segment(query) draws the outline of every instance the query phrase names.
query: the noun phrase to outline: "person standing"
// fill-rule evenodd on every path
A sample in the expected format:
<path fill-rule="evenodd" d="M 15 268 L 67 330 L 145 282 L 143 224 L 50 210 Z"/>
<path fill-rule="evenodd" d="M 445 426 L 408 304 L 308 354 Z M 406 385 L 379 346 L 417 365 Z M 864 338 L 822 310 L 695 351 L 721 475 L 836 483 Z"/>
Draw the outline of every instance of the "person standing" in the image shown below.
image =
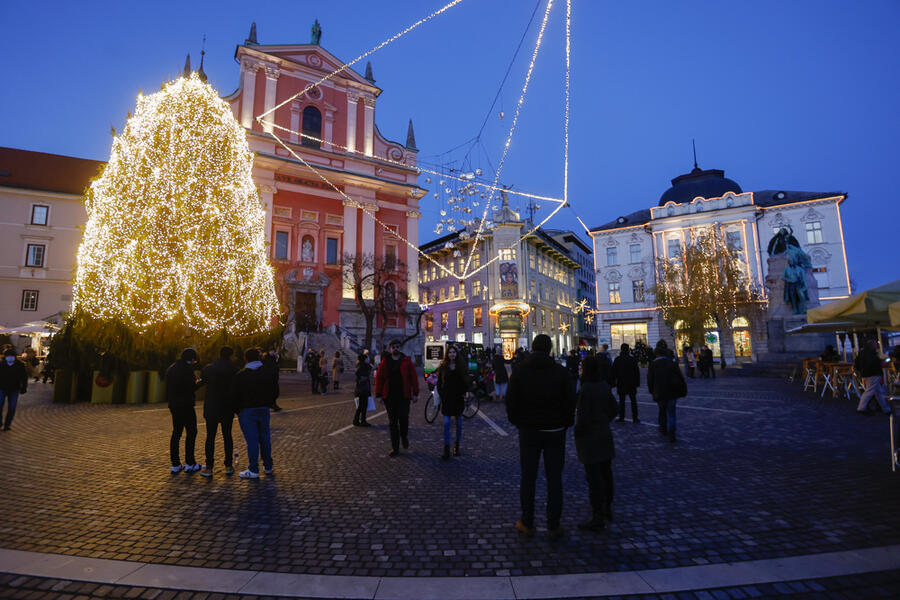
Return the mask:
<path fill-rule="evenodd" d="M 404 449 L 409 448 L 408 431 L 410 402 L 417 402 L 419 390 L 417 375 L 411 359 L 400 352 L 401 342 L 395 339 L 389 343 L 390 352 L 382 358 L 377 370 L 375 380 L 375 397 L 382 399 L 388 414 L 391 443 L 390 457 L 396 457 L 399 453 L 401 441 Z"/>
<path fill-rule="evenodd" d="M 683 348 L 683 357 L 685 365 L 685 373 L 687 377 L 694 378 L 695 360 L 695 355 L 693 350 L 691 346 L 685 345 Z"/>
<path fill-rule="evenodd" d="M 275 392 L 273 378 L 263 367 L 259 349 L 251 348 L 246 351 L 244 356 L 246 364 L 234 377 L 234 383 L 238 413 L 238 421 L 247 445 L 248 468 L 239 474 L 240 479 L 259 479 L 259 455 L 262 454 L 264 472 L 268 475 L 273 474 L 273 460 L 271 452 L 270 409 L 274 403 Z"/>
<path fill-rule="evenodd" d="M 882 384 L 883 369 L 881 360 L 878 354 L 876 341 L 870 338 L 854 360 L 854 367 L 864 381 L 865 392 L 861 395 L 857 409 L 857 413 L 868 414 L 868 405 L 874 395 L 882 411 L 886 414 L 890 414 L 890 408 L 885 400 Z"/>
<path fill-rule="evenodd" d="M 2 416 L 3 405 L 6 404 L 6 415 L 3 421 L 2 431 L 9 431 L 16 411 L 18 397 L 27 392 L 28 376 L 26 365 L 17 359 L 15 349 L 9 345 L 4 352 L 4 359 L 0 366 L 0 416 Z"/>
<path fill-rule="evenodd" d="M 612 367 L 612 372 L 619 399 L 618 408 L 618 422 L 624 422 L 626 410 L 625 405 L 626 396 L 630 397 L 633 423 L 640 423 L 638 416 L 638 405 L 636 399 L 636 393 L 640 383 L 640 372 L 637 360 L 631 354 L 628 343 L 622 343 L 619 354 L 614 361 Z"/>
<path fill-rule="evenodd" d="M 573 348 L 566 357 L 565 364 L 566 368 L 568 371 L 573 382 L 577 381 L 579 376 L 580 357 Z"/>
<path fill-rule="evenodd" d="M 671 443 L 676 442 L 676 404 L 678 398 L 686 396 L 687 392 L 686 382 L 677 364 L 670 356 L 668 347 L 664 340 L 660 340 L 657 344 L 655 351 L 656 357 L 649 367 L 647 378 L 649 392 L 659 407 L 659 430 L 661 435 L 667 436 Z"/>
<path fill-rule="evenodd" d="M 202 369 L 201 376 L 207 387 L 203 411 L 206 427 L 205 455 L 206 461 L 199 472 L 202 476 L 211 477 L 214 469 L 214 452 L 217 430 L 221 428 L 224 447 L 224 457 L 225 475 L 234 474 L 233 461 L 233 445 L 232 428 L 235 411 L 233 379 L 237 370 L 231 359 L 233 352 L 232 348 L 224 346 L 220 349 L 219 358 Z"/>
<path fill-rule="evenodd" d="M 606 521 L 612 521 L 613 479 L 611 462 L 615 455 L 613 438 L 609 423 L 617 414 L 617 404 L 607 383 L 602 380 L 598 358 L 588 357 L 582 361 L 581 385 L 577 395 L 574 434 L 576 448 L 579 461 L 583 464 L 589 489 L 589 496 L 593 517 L 577 525 L 580 530 L 598 531 L 604 529 Z M 627 352 L 619 355 L 616 360 L 623 357 Z"/>
<path fill-rule="evenodd" d="M 602 379 L 609 384 L 608 385 L 612 386 L 614 382 L 612 368 L 612 361 L 609 355 L 608 344 L 602 344 L 600 352 L 598 352 L 596 356 L 600 362 L 599 365 Z"/>
<path fill-rule="evenodd" d="M 324 349 L 320 351 L 318 359 L 318 372 L 319 384 L 321 395 L 326 395 L 328 388 L 328 360 Z"/>
<path fill-rule="evenodd" d="M 194 349 L 187 348 L 182 351 L 180 358 L 169 367 L 165 376 L 166 395 L 170 412 L 172 417 L 173 429 L 170 442 L 171 473 L 183 471 L 189 473 L 198 471 L 200 466 L 195 459 L 195 443 L 197 435 L 197 421 L 194 409 L 195 391 L 204 383 L 197 379 L 194 372 L 198 356 Z M 185 465 L 181 464 L 179 454 L 180 439 L 184 432 L 185 438 Z"/>
<path fill-rule="evenodd" d="M 280 395 L 280 358 L 276 349 L 272 348 L 261 357 L 264 372 L 271 378 L 271 383 L 274 394 L 271 410 L 277 413 L 283 409 L 277 404 L 277 399 Z"/>
<path fill-rule="evenodd" d="M 566 429 L 574 423 L 575 401 L 574 387 L 566 369 L 551 358 L 552 342 L 549 336 L 540 333 L 532 341 L 532 351 L 511 374 L 506 400 L 506 409 L 509 422 L 518 428 L 521 472 L 520 493 L 521 517 L 514 526 L 517 530 L 528 537 L 534 535 L 535 489 L 539 463 L 543 453 L 547 487 L 547 525 L 549 538 L 560 538 L 564 533 L 560 523 L 562 510 L 562 475 L 565 458 Z"/>
<path fill-rule="evenodd" d="M 372 368 L 368 361 L 368 354 L 359 354 L 355 374 L 356 381 L 354 393 L 357 398 L 357 406 L 353 421 L 353 426 L 370 426 L 366 419 L 368 407 L 368 399 L 372 395 L 370 377 Z"/>
<path fill-rule="evenodd" d="M 310 375 L 311 380 L 312 392 L 314 394 L 318 392 L 319 383 L 318 378 L 319 365 L 318 354 L 314 350 L 309 348 L 305 358 L 307 369 Z"/>
<path fill-rule="evenodd" d="M 331 368 L 333 383 L 333 391 L 339 391 L 339 384 L 340 376 L 344 369 L 340 351 L 336 351 L 332 360 Z"/>
<path fill-rule="evenodd" d="M 504 401 L 507 392 L 507 388 L 509 380 L 509 376 L 506 368 L 506 364 L 502 352 L 495 352 L 492 361 L 492 367 L 494 379 L 495 393 L 498 401 Z"/>
<path fill-rule="evenodd" d="M 445 356 L 437 371 L 437 388 L 441 404 L 441 411 L 444 417 L 443 435 L 444 443 L 442 460 L 450 460 L 450 433 L 451 421 L 454 417 L 456 421 L 456 434 L 453 455 L 460 456 L 460 444 L 462 432 L 462 415 L 467 397 L 471 394 L 469 390 L 469 381 L 467 364 L 465 358 L 458 352 L 456 347 L 451 345 L 447 349 Z"/>

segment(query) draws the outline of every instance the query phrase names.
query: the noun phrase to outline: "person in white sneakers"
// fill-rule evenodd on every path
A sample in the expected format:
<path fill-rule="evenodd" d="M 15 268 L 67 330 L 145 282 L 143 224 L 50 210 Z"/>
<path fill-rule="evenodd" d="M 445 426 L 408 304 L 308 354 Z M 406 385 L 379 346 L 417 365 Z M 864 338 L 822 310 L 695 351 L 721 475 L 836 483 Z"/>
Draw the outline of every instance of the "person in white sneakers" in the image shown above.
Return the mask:
<path fill-rule="evenodd" d="M 259 455 L 262 454 L 264 472 L 268 475 L 273 474 L 273 461 L 271 453 L 270 412 L 275 400 L 275 391 L 272 379 L 262 367 L 261 356 L 259 349 L 250 348 L 245 353 L 245 367 L 235 375 L 234 382 L 238 412 L 238 420 L 247 445 L 248 469 L 238 474 L 243 479 L 259 479 Z"/>
<path fill-rule="evenodd" d="M 180 359 L 176 360 L 168 369 L 165 376 L 165 386 L 168 405 L 172 417 L 173 429 L 170 442 L 171 473 L 177 473 L 181 471 L 191 473 L 200 470 L 200 465 L 196 463 L 194 453 L 197 434 L 197 420 L 194 408 L 194 392 L 204 383 L 197 379 L 194 372 L 199 357 L 194 349 L 188 348 L 183 350 Z M 185 433 L 185 465 L 180 462 L 179 449 L 182 433 Z"/>

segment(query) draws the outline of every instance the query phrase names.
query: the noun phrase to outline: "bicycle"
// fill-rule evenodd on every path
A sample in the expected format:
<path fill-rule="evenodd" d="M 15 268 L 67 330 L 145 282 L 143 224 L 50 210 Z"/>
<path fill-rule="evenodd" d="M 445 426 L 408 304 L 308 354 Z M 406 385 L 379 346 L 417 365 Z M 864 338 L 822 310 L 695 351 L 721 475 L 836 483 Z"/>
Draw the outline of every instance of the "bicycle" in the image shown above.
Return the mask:
<path fill-rule="evenodd" d="M 432 390 L 427 398 L 424 409 L 426 423 L 433 423 L 440 413 L 441 403 L 440 397 L 437 403 L 434 402 L 434 391 Z M 475 394 L 469 394 L 466 396 L 464 409 L 462 414 L 465 419 L 470 419 L 478 413 L 480 406 L 480 398 Z"/>

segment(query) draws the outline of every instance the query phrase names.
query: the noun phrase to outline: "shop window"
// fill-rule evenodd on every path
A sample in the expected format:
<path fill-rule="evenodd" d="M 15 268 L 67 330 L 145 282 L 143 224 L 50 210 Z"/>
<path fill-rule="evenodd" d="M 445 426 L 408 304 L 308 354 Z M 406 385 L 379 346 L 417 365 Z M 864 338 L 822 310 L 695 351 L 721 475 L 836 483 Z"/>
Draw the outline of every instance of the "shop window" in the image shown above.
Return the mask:
<path fill-rule="evenodd" d="M 618 350 L 622 343 L 628 343 L 630 348 L 634 348 L 636 343 L 640 341 L 647 345 L 647 323 L 633 323 L 611 324 L 611 349 Z"/>

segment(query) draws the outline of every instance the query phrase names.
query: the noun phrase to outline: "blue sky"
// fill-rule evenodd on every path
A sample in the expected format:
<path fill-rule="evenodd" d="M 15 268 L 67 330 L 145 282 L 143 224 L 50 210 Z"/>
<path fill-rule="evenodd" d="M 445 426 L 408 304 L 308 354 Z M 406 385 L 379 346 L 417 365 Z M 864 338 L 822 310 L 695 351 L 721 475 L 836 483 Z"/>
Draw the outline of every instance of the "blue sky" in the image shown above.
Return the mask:
<path fill-rule="evenodd" d="M 891 179 L 900 161 L 900 78 L 900 3 L 889 0 L 855 2 L 813 0 L 735 2 L 574 0 L 572 24 L 572 82 L 569 198 L 574 209 L 591 227 L 656 203 L 672 178 L 692 168 L 691 139 L 696 139 L 700 167 L 722 169 L 746 191 L 769 189 L 848 192 L 842 213 L 852 282 L 864 289 L 898 277 L 889 250 L 900 214 Z M 189 51 L 196 62 L 204 33 L 207 38 L 205 71 L 222 95 L 237 88 L 239 69 L 232 56 L 255 20 L 260 43 L 308 43 L 311 23 L 317 17 L 323 28 L 322 46 L 347 62 L 445 3 L 441 0 L 294 2 L 40 2 L 5 0 L 0 4 L 0 21 L 6 25 L 0 48 L 6 68 L 0 103 L 0 145 L 105 160 L 110 150 L 110 125 L 121 128 L 139 90 L 155 91 L 163 80 L 177 77 Z M 462 154 L 439 155 L 476 136 L 536 3 L 531 0 L 465 0 L 444 15 L 370 57 L 381 94 L 375 120 L 385 136 L 405 141 L 407 119 L 413 118 L 421 161 L 435 166 Z M 563 192 L 563 2 L 555 0 L 545 39 L 501 181 L 524 190 L 556 197 Z M 501 95 L 504 120 L 493 110 L 473 156 L 485 167 L 499 158 L 543 11 L 543 2 Z M 439 205 L 426 199 L 420 240 L 431 239 Z M 579 227 L 568 209 L 550 226 Z"/>

